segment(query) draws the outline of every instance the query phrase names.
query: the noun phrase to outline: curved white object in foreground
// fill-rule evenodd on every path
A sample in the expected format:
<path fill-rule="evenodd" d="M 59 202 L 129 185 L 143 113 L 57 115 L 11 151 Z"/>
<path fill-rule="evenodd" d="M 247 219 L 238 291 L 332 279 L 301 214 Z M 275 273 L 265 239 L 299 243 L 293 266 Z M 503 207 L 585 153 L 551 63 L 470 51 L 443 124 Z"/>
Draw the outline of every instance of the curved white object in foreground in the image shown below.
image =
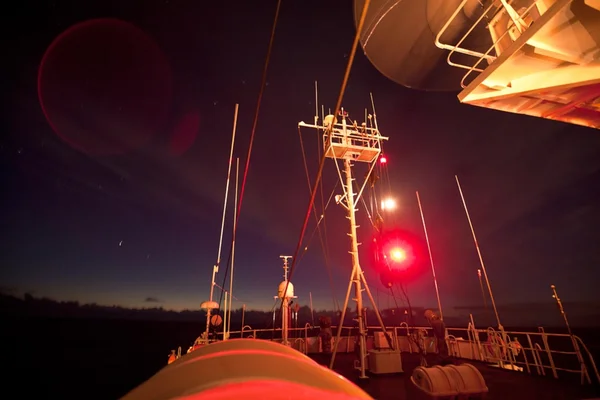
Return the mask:
<path fill-rule="evenodd" d="M 320 365 L 305 355 L 293 349 L 274 342 L 254 339 L 234 339 L 227 341 L 213 343 L 187 354 L 161 370 L 151 378 L 124 396 L 122 400 L 161 400 L 176 399 L 194 400 L 198 399 L 217 400 L 247 398 L 292 400 L 313 399 L 317 396 L 326 396 L 331 400 L 347 400 L 372 399 L 368 394 L 340 375 Z"/>

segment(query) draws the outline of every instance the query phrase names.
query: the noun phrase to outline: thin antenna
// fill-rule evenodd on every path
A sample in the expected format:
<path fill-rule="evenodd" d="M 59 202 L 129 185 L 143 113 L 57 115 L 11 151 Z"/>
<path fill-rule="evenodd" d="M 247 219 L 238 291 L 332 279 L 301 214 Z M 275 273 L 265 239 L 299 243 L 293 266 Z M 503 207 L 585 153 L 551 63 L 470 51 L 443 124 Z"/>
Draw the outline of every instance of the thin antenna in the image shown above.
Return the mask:
<path fill-rule="evenodd" d="M 373 117 L 375 129 L 379 132 L 377 121 L 375 106 L 374 102 L 374 98 L 372 93 L 370 93 L 371 105 L 372 105 L 373 113 Z"/>
<path fill-rule="evenodd" d="M 239 156 L 236 160 L 235 187 L 234 209 L 233 222 L 232 246 L 231 251 L 231 266 L 229 288 L 228 323 L 228 331 L 227 333 L 228 337 L 231 327 L 231 315 L 233 295 L 234 264 L 235 252 L 236 235 L 237 219 L 237 205 L 238 201 L 239 181 L 239 171 L 240 161 Z"/>
<path fill-rule="evenodd" d="M 314 314 L 313 303 L 312 296 L 312 292 L 309 292 L 309 302 L 311 315 L 312 323 L 313 328 L 315 325 Z"/>
<path fill-rule="evenodd" d="M 499 329 L 503 331 L 503 327 L 501 324 L 499 316 L 493 295 L 489 279 L 486 270 L 482 255 L 480 250 L 476 236 L 468 210 L 463 194 L 459 180 L 457 175 L 455 175 L 456 182 L 457 184 L 462 201 L 468 221 L 474 241 L 474 242 L 479 259 L 482 271 L 486 282 L 490 297 L 491 302 L 496 318 Z"/>
<path fill-rule="evenodd" d="M 484 289 L 481 271 L 481 269 L 477 269 L 478 277 L 482 294 L 483 301 L 484 305 L 484 309 L 487 310 L 487 302 Z"/>
<path fill-rule="evenodd" d="M 433 278 L 437 299 L 439 312 L 440 314 L 440 319 L 443 319 L 443 315 L 440 297 L 438 285 L 435 270 L 434 263 L 431 250 L 430 243 L 427 230 L 423 212 L 420 199 L 419 193 L 417 190 L 416 194 L 424 230 L 426 241 L 429 254 L 432 272 Z"/>
<path fill-rule="evenodd" d="M 283 276 L 285 281 L 289 280 L 288 279 L 288 275 L 289 267 L 288 260 L 294 257 L 290 256 L 284 255 L 280 255 L 280 258 L 284 260 L 283 268 L 284 270 L 284 274 Z"/>
<path fill-rule="evenodd" d="M 223 208 L 222 219 L 219 242 L 217 258 L 216 264 L 213 267 L 211 285 L 210 289 L 209 302 L 213 302 L 213 299 L 216 273 L 218 273 L 220 264 L 224 229 L 227 206 L 229 188 L 233 158 L 233 154 L 236 134 L 239 104 L 235 104 L 231 144 L 226 185 L 224 203 Z M 208 308 L 206 318 L 206 341 L 209 342 L 209 333 L 211 310 L 212 309 Z"/>
<path fill-rule="evenodd" d="M 578 360 L 580 364 L 581 372 L 581 384 L 583 384 L 584 375 L 587 378 L 588 384 L 591 383 L 586 364 L 582 357 L 580 349 L 578 344 L 572 332 L 567 316 L 566 312 L 564 310 L 562 302 L 557 293 L 556 286 L 551 284 L 551 289 L 553 293 L 552 297 L 556 300 L 559 310 L 562 315 L 569 335 L 575 350 Z"/>
<path fill-rule="evenodd" d="M 322 120 L 323 122 L 325 117 L 324 112 L 324 105 L 322 105 L 321 108 L 321 114 Z"/>
<path fill-rule="evenodd" d="M 318 100 L 318 84 L 316 80 L 315 83 L 315 122 L 314 120 L 315 126 L 318 122 L 319 117 Z"/>

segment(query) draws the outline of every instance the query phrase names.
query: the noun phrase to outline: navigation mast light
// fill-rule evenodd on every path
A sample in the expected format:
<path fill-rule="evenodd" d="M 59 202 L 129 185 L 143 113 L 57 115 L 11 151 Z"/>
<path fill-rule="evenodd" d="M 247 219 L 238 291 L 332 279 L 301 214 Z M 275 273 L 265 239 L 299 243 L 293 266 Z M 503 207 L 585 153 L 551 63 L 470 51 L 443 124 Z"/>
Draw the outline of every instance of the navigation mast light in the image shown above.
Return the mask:
<path fill-rule="evenodd" d="M 387 198 L 381 201 L 381 209 L 384 211 L 391 211 L 395 209 L 397 205 L 395 200 L 392 198 Z"/>
<path fill-rule="evenodd" d="M 391 249 L 390 254 L 391 259 L 395 262 L 401 262 L 407 259 L 405 250 L 399 247 L 395 247 Z"/>

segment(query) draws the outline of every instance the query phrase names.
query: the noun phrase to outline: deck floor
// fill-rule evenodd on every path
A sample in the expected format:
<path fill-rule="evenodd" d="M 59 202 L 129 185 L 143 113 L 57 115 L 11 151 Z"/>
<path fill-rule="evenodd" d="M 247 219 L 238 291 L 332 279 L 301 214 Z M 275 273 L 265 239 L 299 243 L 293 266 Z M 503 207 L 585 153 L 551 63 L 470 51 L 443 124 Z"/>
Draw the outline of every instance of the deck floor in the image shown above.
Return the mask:
<path fill-rule="evenodd" d="M 561 400 L 600 399 L 600 387 L 591 385 L 579 385 L 579 375 L 574 374 L 557 379 L 508 370 L 503 370 L 475 361 L 467 361 L 479 369 L 483 376 L 489 389 L 486 399 L 491 400 L 502 400 L 506 399 L 515 400 L 541 400 L 552 399 Z M 358 379 L 359 372 L 352 367 L 356 356 L 352 353 L 337 353 L 334 370 L 358 385 L 376 400 L 401 400 L 408 399 L 413 400 L 418 398 L 410 379 L 413 369 L 420 365 L 419 355 L 403 353 L 402 358 L 404 372 L 400 374 L 377 375 L 371 374 L 368 379 Z M 320 364 L 328 366 L 331 355 L 321 354 L 309 355 Z M 433 366 L 435 359 L 433 355 L 428 361 L 428 365 Z M 454 360 L 455 364 L 467 362 L 462 360 Z"/>

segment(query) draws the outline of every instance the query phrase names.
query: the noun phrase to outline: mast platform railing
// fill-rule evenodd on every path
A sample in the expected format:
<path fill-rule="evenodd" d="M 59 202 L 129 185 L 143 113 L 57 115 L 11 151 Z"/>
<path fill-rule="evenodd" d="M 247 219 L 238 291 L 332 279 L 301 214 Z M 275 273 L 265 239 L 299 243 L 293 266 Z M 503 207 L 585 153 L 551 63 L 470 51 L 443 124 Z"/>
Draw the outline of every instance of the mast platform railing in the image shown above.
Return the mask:
<path fill-rule="evenodd" d="M 372 162 L 378 157 L 381 152 L 381 142 L 390 138 L 382 136 L 376 128 L 370 127 L 364 125 L 335 123 L 329 133 L 323 135 L 323 148 L 328 158 L 340 159 L 349 158 L 357 161 L 368 162 Z M 309 124 L 300 121 L 299 126 L 316 129 L 325 132 L 327 128 L 324 126 Z"/>

